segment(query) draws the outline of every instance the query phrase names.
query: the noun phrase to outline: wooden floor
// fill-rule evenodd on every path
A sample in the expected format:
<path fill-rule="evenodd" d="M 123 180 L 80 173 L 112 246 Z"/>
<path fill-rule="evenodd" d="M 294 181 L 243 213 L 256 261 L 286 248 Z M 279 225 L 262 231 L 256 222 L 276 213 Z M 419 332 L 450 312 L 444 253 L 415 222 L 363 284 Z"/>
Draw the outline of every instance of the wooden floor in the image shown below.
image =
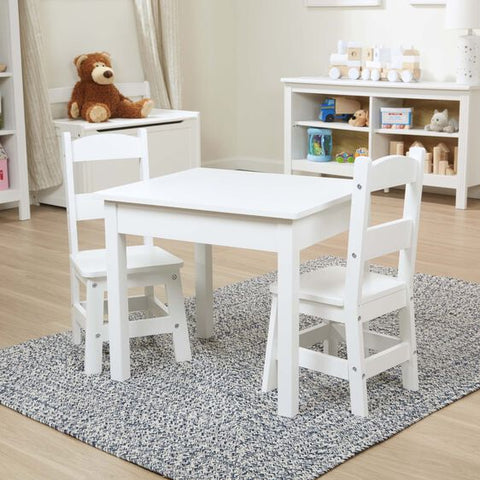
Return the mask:
<path fill-rule="evenodd" d="M 65 210 L 59 208 L 42 206 L 33 208 L 31 221 L 19 222 L 15 210 L 0 211 L 0 268 L 1 274 L 0 301 L 0 348 L 15 344 L 26 340 L 69 329 L 69 287 L 66 222 Z M 389 440 L 369 449 L 323 476 L 327 480 L 379 479 L 472 480 L 480 478 L 480 392 L 476 392 L 414 425 Z M 158 479 L 162 477 L 109 455 L 5 408 L 0 408 L 0 479 Z M 424 196 L 417 266 L 417 271 L 438 275 L 445 275 L 480 283 L 480 201 L 470 201 L 468 211 L 454 210 L 452 197 Z M 273 254 L 214 247 L 214 282 L 216 287 L 246 279 L 275 269 L 276 260 Z M 193 245 L 176 242 L 160 242 L 164 246 L 186 260 L 183 275 L 186 296 L 193 294 Z M 344 255 L 347 236 L 342 235 L 306 250 L 301 259 L 306 260 L 327 254 Z M 375 197 L 374 220 L 383 220 L 394 216 L 399 210 L 399 201 L 394 193 Z M 86 245 L 99 246 L 103 244 L 102 226 L 97 223 L 84 231 Z M 392 264 L 394 257 L 381 258 L 377 263 Z"/>

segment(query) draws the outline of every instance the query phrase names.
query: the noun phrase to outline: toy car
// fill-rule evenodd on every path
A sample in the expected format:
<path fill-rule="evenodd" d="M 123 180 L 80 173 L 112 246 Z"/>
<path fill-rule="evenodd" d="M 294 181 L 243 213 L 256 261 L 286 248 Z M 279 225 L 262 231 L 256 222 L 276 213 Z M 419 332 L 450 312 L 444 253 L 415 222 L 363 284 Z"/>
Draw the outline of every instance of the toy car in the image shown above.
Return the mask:
<path fill-rule="evenodd" d="M 335 160 L 339 163 L 353 163 L 355 159 L 354 160 L 354 155 L 348 152 L 340 152 L 335 156 Z"/>

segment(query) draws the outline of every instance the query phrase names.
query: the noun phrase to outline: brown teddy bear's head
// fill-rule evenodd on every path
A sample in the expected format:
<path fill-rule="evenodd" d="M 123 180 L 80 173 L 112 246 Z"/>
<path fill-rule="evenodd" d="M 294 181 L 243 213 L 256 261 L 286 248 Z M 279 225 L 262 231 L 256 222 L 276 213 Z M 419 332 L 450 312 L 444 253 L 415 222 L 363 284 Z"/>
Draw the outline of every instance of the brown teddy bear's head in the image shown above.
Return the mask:
<path fill-rule="evenodd" d="M 100 85 L 108 85 L 114 83 L 114 71 L 113 71 L 109 54 L 105 52 L 94 52 L 96 53 L 83 54 L 76 57 L 73 62 L 77 69 L 78 74 L 82 81 L 98 83 Z"/>

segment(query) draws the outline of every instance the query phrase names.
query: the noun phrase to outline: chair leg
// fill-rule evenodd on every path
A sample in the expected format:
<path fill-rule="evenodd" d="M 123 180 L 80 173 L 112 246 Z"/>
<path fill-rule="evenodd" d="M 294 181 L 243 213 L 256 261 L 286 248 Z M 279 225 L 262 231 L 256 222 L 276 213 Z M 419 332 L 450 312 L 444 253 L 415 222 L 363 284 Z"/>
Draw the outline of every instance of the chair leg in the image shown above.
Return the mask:
<path fill-rule="evenodd" d="M 73 268 L 71 268 L 71 312 L 72 334 L 72 341 L 75 345 L 79 345 L 81 342 L 81 329 L 79 324 L 77 320 L 77 312 L 74 305 L 80 305 L 80 289 L 79 282 L 73 271 Z"/>
<path fill-rule="evenodd" d="M 366 380 L 365 367 L 364 346 L 363 327 L 361 323 L 356 321 L 358 315 L 352 315 L 348 317 L 356 320 L 354 321 L 347 321 L 345 327 L 346 331 L 349 383 L 350 389 L 351 411 L 354 415 L 368 417 L 368 404 Z"/>
<path fill-rule="evenodd" d="M 417 353 L 415 329 L 414 312 L 413 302 L 409 301 L 408 305 L 399 311 L 399 317 L 400 337 L 402 341 L 410 343 L 410 359 L 401 365 L 402 371 L 402 379 L 403 387 L 409 390 L 419 390 Z"/>
<path fill-rule="evenodd" d="M 338 356 L 338 351 L 339 343 L 331 322 L 325 322 L 329 324 L 330 332 L 329 338 L 323 342 L 323 353 L 334 356 Z"/>
<path fill-rule="evenodd" d="M 149 310 L 154 304 L 155 306 L 155 302 L 154 300 L 155 296 L 154 287 L 152 286 L 147 286 L 145 287 L 144 288 L 144 294 Z"/>
<path fill-rule="evenodd" d="M 277 354 L 277 311 L 278 305 L 277 296 L 273 294 L 272 299 L 271 310 L 268 334 L 266 348 L 262 386 L 262 392 L 266 393 L 267 392 L 277 388 L 277 362 L 276 358 Z"/>
<path fill-rule="evenodd" d="M 173 274 L 166 284 L 168 301 L 168 308 L 169 314 L 172 318 L 174 323 L 173 339 L 176 362 L 188 361 L 192 358 L 187 324 L 186 319 L 184 300 L 180 275 L 179 270 L 178 272 Z"/>
<path fill-rule="evenodd" d="M 102 332 L 104 304 L 104 289 L 94 282 L 88 281 L 86 287 L 86 311 L 87 313 L 85 333 L 85 374 L 96 374 L 102 372 L 102 351 L 103 343 Z"/>

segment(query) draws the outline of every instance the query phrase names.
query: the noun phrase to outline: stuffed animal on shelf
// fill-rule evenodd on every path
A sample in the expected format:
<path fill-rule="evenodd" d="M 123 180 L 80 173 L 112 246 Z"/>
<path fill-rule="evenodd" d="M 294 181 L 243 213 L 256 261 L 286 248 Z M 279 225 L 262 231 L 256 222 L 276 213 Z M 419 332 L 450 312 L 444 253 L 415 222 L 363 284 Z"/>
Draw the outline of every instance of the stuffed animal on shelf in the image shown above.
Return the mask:
<path fill-rule="evenodd" d="M 433 115 L 429 124 L 425 126 L 425 130 L 431 131 L 452 133 L 458 131 L 458 124 L 457 120 L 453 118 L 449 118 L 448 113 L 448 109 L 445 109 L 441 112 L 435 109 Z"/>
<path fill-rule="evenodd" d="M 135 102 L 122 95 L 114 85 L 114 74 L 109 53 L 96 52 L 95 53 L 83 54 L 76 57 L 73 62 L 76 67 L 80 79 L 74 87 L 68 107 L 69 118 L 76 119 L 80 117 L 89 122 L 96 123 L 103 122 L 113 117 L 124 118 L 142 118 L 148 116 L 153 107 L 153 101 L 149 99 L 143 99 Z"/>
<path fill-rule="evenodd" d="M 368 126 L 368 111 L 361 109 L 354 112 L 353 116 L 349 119 L 348 123 L 352 126 L 361 127 Z"/>

